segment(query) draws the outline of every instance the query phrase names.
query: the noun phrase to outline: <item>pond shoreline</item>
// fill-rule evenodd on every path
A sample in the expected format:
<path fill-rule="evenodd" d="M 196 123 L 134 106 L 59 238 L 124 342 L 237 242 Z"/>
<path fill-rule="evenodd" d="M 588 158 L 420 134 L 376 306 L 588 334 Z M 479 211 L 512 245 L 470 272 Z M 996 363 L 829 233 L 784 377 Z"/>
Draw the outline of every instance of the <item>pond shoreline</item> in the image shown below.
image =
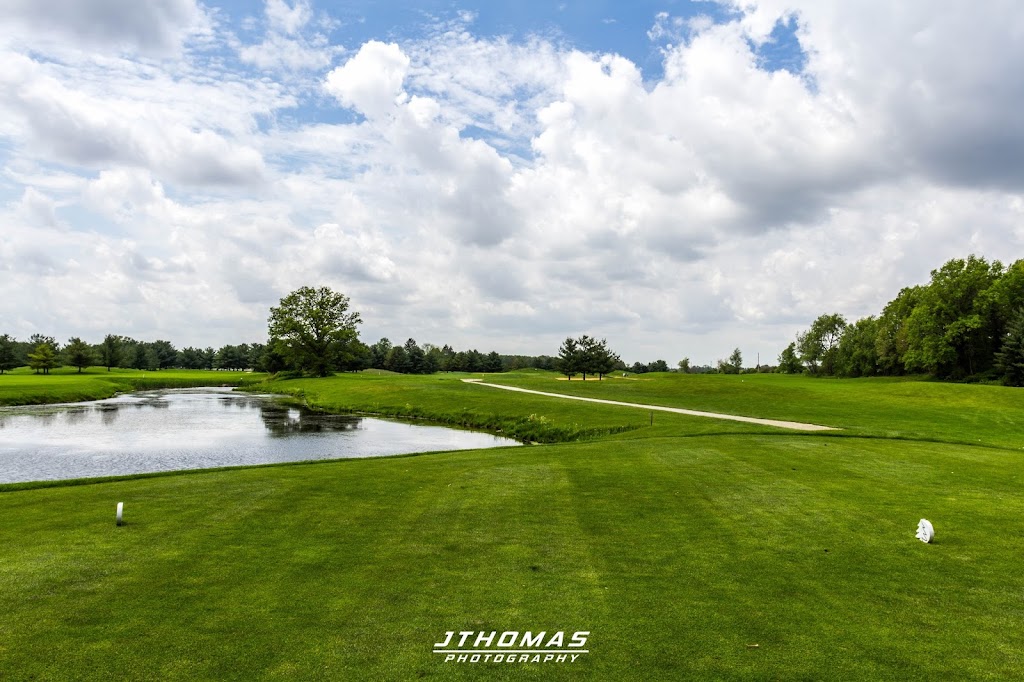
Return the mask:
<path fill-rule="evenodd" d="M 414 424 L 412 420 L 384 419 L 363 414 L 336 413 L 303 405 L 297 398 L 265 391 L 236 392 L 233 387 L 202 387 L 182 389 L 152 389 L 97 400 L 0 407 L 0 425 L 7 437 L 0 444 L 0 490 L 23 489 L 45 483 L 74 484 L 82 478 L 91 481 L 200 470 L 348 459 L 385 458 L 426 453 L 521 446 L 517 441 L 499 435 L 441 425 Z"/>

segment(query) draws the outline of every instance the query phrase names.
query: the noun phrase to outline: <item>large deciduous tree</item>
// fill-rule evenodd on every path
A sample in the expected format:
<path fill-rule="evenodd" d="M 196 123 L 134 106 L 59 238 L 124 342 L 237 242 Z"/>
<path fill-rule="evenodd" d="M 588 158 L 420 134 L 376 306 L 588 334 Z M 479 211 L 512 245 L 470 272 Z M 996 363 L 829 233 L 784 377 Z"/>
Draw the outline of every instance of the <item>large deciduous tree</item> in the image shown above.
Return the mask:
<path fill-rule="evenodd" d="M 280 352 L 298 369 L 316 376 L 326 376 L 332 372 L 351 344 L 358 340 L 357 325 L 362 322 L 359 313 L 349 311 L 349 298 L 326 287 L 302 287 L 281 299 L 279 306 L 270 308 L 269 335 Z"/>
<path fill-rule="evenodd" d="M 743 367 L 742 355 L 741 351 L 737 346 L 731 354 L 728 360 L 728 362 L 732 369 L 732 374 L 738 374 L 742 371 Z"/>
<path fill-rule="evenodd" d="M 907 320 L 908 349 L 904 356 L 905 365 L 909 371 L 924 371 L 940 377 L 958 378 L 975 374 L 991 367 L 999 334 L 996 325 L 990 290 L 1003 274 L 1002 264 L 997 261 L 989 264 L 984 258 L 972 257 L 950 260 L 940 268 L 932 271 L 930 284 L 922 291 L 920 299 Z"/>
<path fill-rule="evenodd" d="M 876 338 L 875 342 L 879 367 L 882 373 L 889 375 L 903 374 L 906 370 L 904 357 L 909 347 L 910 341 L 908 337 L 907 324 L 908 319 L 921 298 L 924 287 L 920 286 L 902 288 L 897 297 L 886 305 L 879 318 Z"/>
<path fill-rule="evenodd" d="M 392 344 L 388 338 L 384 337 L 379 340 L 370 347 L 371 357 L 371 367 L 379 369 L 385 369 L 388 356 L 392 348 Z"/>
<path fill-rule="evenodd" d="M 931 279 L 927 284 L 903 288 L 878 317 L 867 317 L 847 326 L 837 314 L 819 317 L 810 330 L 798 335 L 797 350 L 811 372 L 849 376 L 896 375 L 912 372 L 929 373 L 937 378 L 972 378 L 1014 380 L 1006 375 L 1012 364 L 1006 365 L 1005 351 L 1013 352 L 1012 327 L 1019 310 L 1024 307 L 1024 259 L 1005 267 L 998 261 L 987 262 L 984 258 L 972 255 L 964 259 L 952 259 L 931 273 Z M 834 340 L 837 330 L 840 335 L 829 362 L 829 338 Z"/>
<path fill-rule="evenodd" d="M 846 326 L 838 345 L 836 361 L 836 370 L 839 375 L 851 377 L 872 376 L 878 374 L 879 360 L 877 344 L 879 322 L 873 315 Z"/>
<path fill-rule="evenodd" d="M 797 343 L 801 359 L 807 366 L 810 372 L 814 374 L 821 373 L 827 375 L 835 374 L 835 364 L 838 344 L 846 327 L 846 322 L 841 314 L 826 314 L 818 317 L 807 331 L 798 335 Z"/>
<path fill-rule="evenodd" d="M 793 374 L 799 373 L 803 371 L 803 366 L 797 354 L 795 342 L 791 342 L 778 356 L 778 370 L 780 373 Z"/>

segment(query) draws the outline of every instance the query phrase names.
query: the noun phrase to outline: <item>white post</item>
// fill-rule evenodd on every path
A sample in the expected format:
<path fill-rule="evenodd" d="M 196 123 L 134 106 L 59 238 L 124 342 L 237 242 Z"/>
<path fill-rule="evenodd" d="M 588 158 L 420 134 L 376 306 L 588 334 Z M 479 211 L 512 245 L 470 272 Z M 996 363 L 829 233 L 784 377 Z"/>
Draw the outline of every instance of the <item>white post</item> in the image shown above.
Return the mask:
<path fill-rule="evenodd" d="M 116 510 L 116 526 L 123 526 L 122 516 L 123 510 L 123 502 L 118 502 Z"/>

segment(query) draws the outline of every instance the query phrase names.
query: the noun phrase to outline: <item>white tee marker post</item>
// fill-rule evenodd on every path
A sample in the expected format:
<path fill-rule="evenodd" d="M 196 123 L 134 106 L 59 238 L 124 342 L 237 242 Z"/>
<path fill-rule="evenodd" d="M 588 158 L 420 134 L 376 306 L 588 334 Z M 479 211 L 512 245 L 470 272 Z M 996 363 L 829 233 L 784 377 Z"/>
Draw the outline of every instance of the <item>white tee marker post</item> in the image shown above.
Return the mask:
<path fill-rule="evenodd" d="M 917 538 L 926 543 L 931 543 L 934 537 L 934 529 L 932 524 L 926 519 L 921 519 L 918 526 L 916 536 Z"/>
<path fill-rule="evenodd" d="M 116 526 L 122 526 L 123 524 L 122 516 L 123 512 L 123 502 L 118 502 L 116 510 Z"/>

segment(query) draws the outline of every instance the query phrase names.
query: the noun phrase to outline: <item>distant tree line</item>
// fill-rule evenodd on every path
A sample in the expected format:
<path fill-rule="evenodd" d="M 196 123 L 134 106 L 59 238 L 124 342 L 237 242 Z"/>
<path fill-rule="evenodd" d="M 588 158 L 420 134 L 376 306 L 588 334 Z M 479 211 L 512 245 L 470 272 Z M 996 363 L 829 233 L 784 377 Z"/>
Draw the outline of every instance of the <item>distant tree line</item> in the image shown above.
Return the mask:
<path fill-rule="evenodd" d="M 89 366 L 102 366 L 108 369 L 123 368 L 153 371 L 170 368 L 239 370 L 250 369 L 264 371 L 268 346 L 259 343 L 226 345 L 218 349 L 189 347 L 178 350 L 167 340 L 141 341 L 125 336 L 108 334 L 100 344 L 90 344 L 75 336 L 62 346 L 51 336 L 35 334 L 26 341 L 19 341 L 4 333 L 0 338 L 0 373 L 26 365 L 38 373 L 48 374 L 51 369 L 63 366 L 77 367 L 79 371 Z"/>
<path fill-rule="evenodd" d="M 642 374 L 650 372 L 667 372 L 672 371 L 667 362 L 663 360 L 659 359 L 648 363 L 635 362 L 628 367 L 624 365 L 623 368 L 635 374 Z"/>
<path fill-rule="evenodd" d="M 940 379 L 963 380 L 967 379 L 996 380 L 1015 386 L 1024 386 L 1024 260 L 1018 260 L 1008 267 L 972 255 L 965 259 L 953 259 L 931 273 L 930 283 L 905 288 L 877 314 L 850 323 L 839 313 L 821 315 L 779 354 L 779 371 L 789 373 L 805 372 L 817 375 L 851 377 L 912 374 L 928 374 Z"/>
<path fill-rule="evenodd" d="M 89 344 L 74 336 L 62 347 L 53 337 L 36 334 L 26 341 L 19 341 L 5 334 L 0 336 L 0 373 L 25 366 L 44 374 L 57 367 L 69 366 L 81 369 L 92 366 L 156 371 L 171 368 L 215 370 L 251 370 L 263 372 L 299 371 L 297 364 L 284 357 L 273 345 L 258 343 L 229 344 L 218 349 L 189 347 L 178 349 L 167 340 L 148 342 L 111 334 L 98 344 Z M 356 340 L 347 350 L 345 356 L 330 363 L 330 371 L 355 371 L 374 368 L 409 374 L 426 374 L 438 372 L 500 372 L 529 367 L 553 370 L 556 362 L 549 356 L 502 355 L 493 351 L 485 354 L 475 350 L 455 351 L 448 344 L 440 347 L 427 343 L 421 347 L 411 338 L 402 345 L 394 346 L 384 338 L 369 347 Z"/>
<path fill-rule="evenodd" d="M 360 351 L 365 367 L 379 369 L 408 374 L 429 374 L 437 372 L 500 372 L 529 367 L 553 369 L 554 359 L 548 356 L 500 355 L 495 350 L 485 354 L 475 349 L 457 351 L 448 344 L 442 346 L 426 343 L 421 346 L 412 338 L 400 345 L 394 345 L 386 336 L 368 347 L 365 353 Z"/>
<path fill-rule="evenodd" d="M 27 365 L 38 373 L 48 373 L 53 368 L 68 365 L 80 369 L 94 365 L 155 371 L 169 368 L 243 370 L 302 373 L 323 376 L 335 371 L 353 371 L 375 368 L 410 374 L 425 374 L 437 372 L 499 372 L 531 366 L 554 370 L 555 360 L 547 356 L 500 355 L 493 351 L 485 354 L 476 350 L 456 351 L 451 346 L 419 345 L 411 338 L 401 345 L 393 346 L 386 337 L 369 347 L 359 340 L 356 327 L 361 321 L 358 313 L 349 311 L 349 298 L 327 288 L 303 287 L 282 299 L 279 306 L 271 308 L 268 324 L 269 342 L 226 345 L 218 349 L 188 347 L 178 350 L 167 340 L 147 342 L 108 333 L 101 343 L 91 345 L 74 336 L 63 348 L 53 337 L 36 334 L 21 343 L 7 334 L 0 336 L 0 373 Z"/>
<path fill-rule="evenodd" d="M 356 371 L 373 368 L 408 374 L 428 374 L 438 372 L 499 372 L 528 368 L 560 371 L 568 376 L 595 374 L 600 378 L 614 370 L 627 370 L 637 373 L 671 371 L 664 360 L 627 366 L 608 346 L 606 341 L 586 336 L 567 339 L 557 356 L 503 355 L 493 351 L 485 354 L 475 349 L 457 351 L 450 345 L 419 344 L 412 338 L 397 346 L 386 337 L 369 346 L 358 339 L 359 314 L 349 310 L 349 298 L 328 288 L 302 287 L 280 300 L 280 304 L 271 308 L 268 320 L 268 343 L 227 344 L 219 349 L 187 347 L 179 350 L 166 339 L 149 342 L 109 333 L 101 343 L 90 345 L 75 336 L 62 348 L 54 338 L 37 334 L 22 343 L 5 334 L 0 337 L 0 373 L 26 364 L 42 374 L 65 364 L 81 369 L 94 365 L 156 371 L 169 368 L 247 370 L 275 373 L 288 372 L 321 376 L 337 371 Z"/>

